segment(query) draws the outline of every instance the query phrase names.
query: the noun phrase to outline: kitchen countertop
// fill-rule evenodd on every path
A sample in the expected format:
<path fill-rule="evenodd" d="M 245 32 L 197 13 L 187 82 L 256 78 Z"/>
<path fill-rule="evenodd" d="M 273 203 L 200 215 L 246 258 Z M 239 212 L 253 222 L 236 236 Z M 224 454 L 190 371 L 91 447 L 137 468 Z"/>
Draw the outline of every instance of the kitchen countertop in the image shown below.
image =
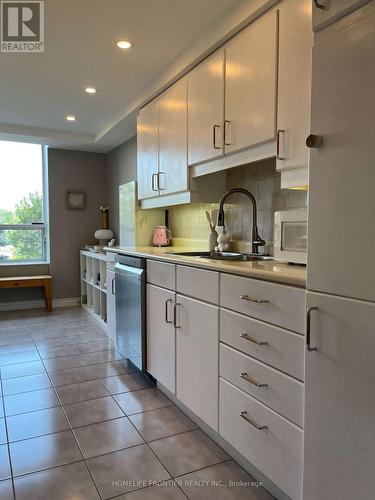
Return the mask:
<path fill-rule="evenodd" d="M 105 247 L 104 251 L 119 253 L 151 259 L 155 259 L 166 262 L 184 265 L 188 265 L 204 269 L 213 270 L 248 277 L 305 288 L 306 284 L 306 267 L 299 265 L 292 265 L 285 263 L 274 261 L 232 261 L 214 260 L 191 256 L 186 256 L 170 255 L 170 252 L 177 252 L 192 251 L 192 248 L 174 246 L 170 247 L 117 247 Z M 207 251 L 206 249 L 201 251 Z"/>

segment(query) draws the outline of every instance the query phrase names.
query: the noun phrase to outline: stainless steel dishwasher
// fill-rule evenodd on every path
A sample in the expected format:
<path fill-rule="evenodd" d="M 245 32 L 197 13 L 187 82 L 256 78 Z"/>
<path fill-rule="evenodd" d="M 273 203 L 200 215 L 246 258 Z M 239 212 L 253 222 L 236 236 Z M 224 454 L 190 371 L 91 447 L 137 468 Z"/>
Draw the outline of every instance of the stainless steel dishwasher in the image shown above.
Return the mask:
<path fill-rule="evenodd" d="M 116 257 L 115 273 L 116 295 L 116 343 L 118 351 L 138 368 L 146 372 L 146 278 L 145 259 L 122 255 Z"/>

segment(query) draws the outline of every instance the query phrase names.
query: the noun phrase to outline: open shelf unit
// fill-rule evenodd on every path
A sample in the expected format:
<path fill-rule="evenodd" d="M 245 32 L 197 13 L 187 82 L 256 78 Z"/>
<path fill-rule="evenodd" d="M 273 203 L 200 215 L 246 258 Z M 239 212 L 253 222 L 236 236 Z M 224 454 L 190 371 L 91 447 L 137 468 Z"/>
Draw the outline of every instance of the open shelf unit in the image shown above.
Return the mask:
<path fill-rule="evenodd" d="M 97 253 L 81 250 L 80 255 L 80 270 L 81 292 L 81 305 L 99 322 L 105 327 L 107 326 L 107 303 L 106 296 L 107 292 L 106 273 L 106 255 L 102 253 Z"/>

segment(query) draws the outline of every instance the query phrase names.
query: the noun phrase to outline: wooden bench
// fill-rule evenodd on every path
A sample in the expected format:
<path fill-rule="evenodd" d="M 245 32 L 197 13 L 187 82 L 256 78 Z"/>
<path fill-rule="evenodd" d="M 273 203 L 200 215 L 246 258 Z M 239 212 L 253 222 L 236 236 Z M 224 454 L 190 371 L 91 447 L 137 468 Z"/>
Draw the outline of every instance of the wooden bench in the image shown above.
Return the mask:
<path fill-rule="evenodd" d="M 47 311 L 52 311 L 52 277 L 49 275 L 40 275 L 38 276 L 32 276 L 10 277 L 0 277 L 0 289 L 19 288 L 41 287 L 43 291 Z"/>

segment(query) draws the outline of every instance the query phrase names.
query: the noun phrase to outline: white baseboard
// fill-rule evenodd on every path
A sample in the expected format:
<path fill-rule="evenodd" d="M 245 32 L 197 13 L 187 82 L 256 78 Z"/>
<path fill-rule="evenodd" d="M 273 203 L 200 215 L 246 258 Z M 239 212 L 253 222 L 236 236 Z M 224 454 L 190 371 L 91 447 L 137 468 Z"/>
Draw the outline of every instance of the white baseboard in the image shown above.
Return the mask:
<path fill-rule="evenodd" d="M 53 307 L 56 308 L 70 307 L 79 306 L 81 305 L 81 301 L 80 297 L 72 297 L 70 298 L 53 299 Z"/>
<path fill-rule="evenodd" d="M 4 302 L 0 303 L 0 311 L 20 310 L 31 309 L 37 309 L 44 308 L 45 304 L 44 300 L 32 300 L 30 301 L 26 301 Z M 74 297 L 70 298 L 53 299 L 53 308 L 71 307 L 80 305 L 80 297 Z"/>

